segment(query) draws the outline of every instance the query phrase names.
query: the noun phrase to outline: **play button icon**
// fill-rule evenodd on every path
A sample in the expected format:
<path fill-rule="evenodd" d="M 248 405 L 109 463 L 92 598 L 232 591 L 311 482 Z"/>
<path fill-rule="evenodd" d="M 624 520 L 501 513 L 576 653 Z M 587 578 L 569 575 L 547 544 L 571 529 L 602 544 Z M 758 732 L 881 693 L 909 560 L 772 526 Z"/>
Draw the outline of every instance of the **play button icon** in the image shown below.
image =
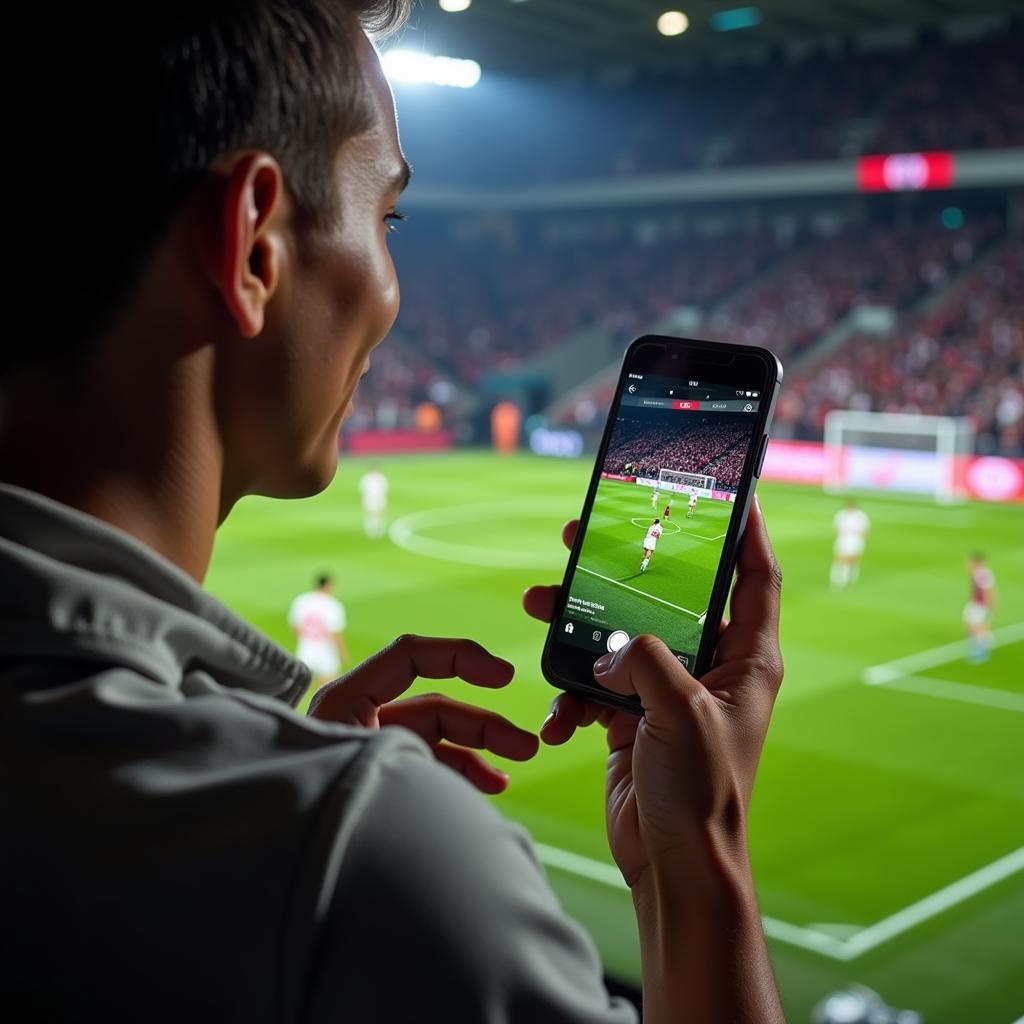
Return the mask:
<path fill-rule="evenodd" d="M 607 642 L 608 650 L 614 653 L 623 647 L 630 639 L 627 633 L 621 630 L 613 631 L 608 637 Z"/>

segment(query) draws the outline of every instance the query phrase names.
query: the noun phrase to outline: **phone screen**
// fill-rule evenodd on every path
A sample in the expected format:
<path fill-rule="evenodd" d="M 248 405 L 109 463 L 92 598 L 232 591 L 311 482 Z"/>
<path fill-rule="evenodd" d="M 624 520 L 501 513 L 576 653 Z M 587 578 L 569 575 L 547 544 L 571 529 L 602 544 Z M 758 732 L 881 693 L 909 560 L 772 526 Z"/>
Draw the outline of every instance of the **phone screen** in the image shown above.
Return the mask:
<path fill-rule="evenodd" d="M 596 655 L 621 647 L 632 637 L 646 632 L 660 637 L 686 667 L 694 669 L 731 520 L 741 513 L 737 497 L 752 448 L 762 443 L 762 403 L 771 401 L 760 388 L 720 378 L 715 382 L 640 372 L 624 373 L 599 469 L 599 477 L 575 570 L 570 580 L 563 614 L 557 625 L 557 641 Z"/>

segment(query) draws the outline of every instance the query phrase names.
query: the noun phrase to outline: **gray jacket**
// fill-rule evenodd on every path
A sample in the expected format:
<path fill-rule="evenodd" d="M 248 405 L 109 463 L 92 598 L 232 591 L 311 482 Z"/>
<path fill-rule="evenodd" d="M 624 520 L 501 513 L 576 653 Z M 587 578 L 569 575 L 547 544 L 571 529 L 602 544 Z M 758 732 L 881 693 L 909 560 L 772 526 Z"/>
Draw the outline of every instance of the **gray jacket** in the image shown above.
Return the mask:
<path fill-rule="evenodd" d="M 323 1022 L 621 1022 L 635 1020 L 632 1009 L 607 998 L 593 945 L 555 902 L 527 838 L 457 775 L 435 762 L 425 745 L 405 730 L 367 731 L 300 718 L 290 707 L 308 683 L 305 668 L 210 597 L 173 565 L 109 525 L 29 492 L 0 484 L 0 947 L 0 1008 L 21 1010 L 8 1020 Z"/>

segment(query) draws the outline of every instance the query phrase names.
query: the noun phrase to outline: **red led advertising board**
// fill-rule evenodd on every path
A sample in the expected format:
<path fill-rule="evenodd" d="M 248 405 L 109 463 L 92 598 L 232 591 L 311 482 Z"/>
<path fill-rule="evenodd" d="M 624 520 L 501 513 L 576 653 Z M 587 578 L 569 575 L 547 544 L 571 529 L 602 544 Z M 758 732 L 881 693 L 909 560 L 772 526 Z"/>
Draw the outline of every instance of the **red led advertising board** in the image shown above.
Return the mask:
<path fill-rule="evenodd" d="M 884 192 L 917 191 L 932 189 L 944 189 L 952 186 L 955 176 L 955 162 L 952 152 L 926 152 L 868 156 L 860 158 L 857 163 L 857 178 L 858 190 L 866 192 Z"/>

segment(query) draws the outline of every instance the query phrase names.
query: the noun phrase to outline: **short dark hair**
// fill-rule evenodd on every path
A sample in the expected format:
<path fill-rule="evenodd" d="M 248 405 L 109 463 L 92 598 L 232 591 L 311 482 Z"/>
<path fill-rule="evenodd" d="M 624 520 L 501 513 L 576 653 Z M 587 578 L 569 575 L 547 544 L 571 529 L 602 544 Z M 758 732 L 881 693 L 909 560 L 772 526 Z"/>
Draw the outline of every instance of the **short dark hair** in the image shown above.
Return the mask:
<path fill-rule="evenodd" d="M 6 341 L 0 358 L 0 376 L 22 362 L 57 366 L 76 357 L 116 322 L 179 207 L 218 159 L 240 149 L 266 149 L 280 162 L 299 215 L 312 223 L 329 221 L 336 210 L 330 187 L 333 162 L 342 143 L 372 126 L 372 110 L 356 58 L 359 30 L 381 35 L 403 24 L 413 0 L 181 0 L 134 5 L 74 4 L 57 14 L 46 4 L 18 5 L 8 29 L 35 76 L 12 105 L 22 172 L 18 177 L 17 290 L 30 329 L 21 342 Z"/>
<path fill-rule="evenodd" d="M 317 589 L 323 589 L 324 587 L 333 583 L 333 578 L 328 574 L 322 574 L 317 577 Z"/>

